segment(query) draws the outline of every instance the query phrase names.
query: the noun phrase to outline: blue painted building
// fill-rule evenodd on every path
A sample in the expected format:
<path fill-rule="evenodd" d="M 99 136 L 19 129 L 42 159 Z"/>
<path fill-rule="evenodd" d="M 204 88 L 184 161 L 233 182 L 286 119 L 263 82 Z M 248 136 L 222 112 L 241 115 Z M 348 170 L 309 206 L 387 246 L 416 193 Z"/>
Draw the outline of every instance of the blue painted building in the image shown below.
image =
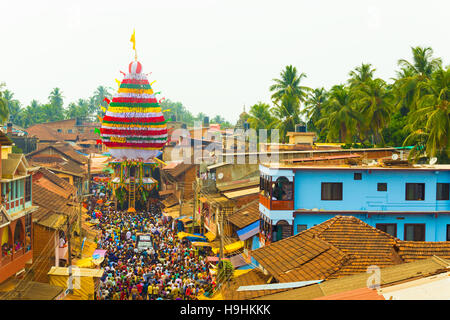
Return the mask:
<path fill-rule="evenodd" d="M 450 166 L 441 165 L 405 167 L 355 166 L 326 166 L 280 165 L 260 165 L 261 182 L 260 203 L 261 223 L 260 246 L 290 236 L 321 223 L 337 215 L 351 215 L 402 240 L 425 241 L 450 241 L 450 202 L 449 198 Z"/>

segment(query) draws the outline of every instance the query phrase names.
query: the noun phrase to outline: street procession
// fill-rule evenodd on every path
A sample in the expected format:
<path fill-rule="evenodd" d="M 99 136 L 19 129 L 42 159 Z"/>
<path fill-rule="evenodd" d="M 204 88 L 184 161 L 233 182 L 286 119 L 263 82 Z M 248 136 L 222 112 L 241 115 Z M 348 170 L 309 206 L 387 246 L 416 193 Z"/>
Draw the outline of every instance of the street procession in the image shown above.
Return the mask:
<path fill-rule="evenodd" d="M 409 0 L 407 5 L 388 0 L 306 1 L 208 0 L 82 1 L 1 1 L 0 109 L 0 303 L 17 317 L 24 312 L 48 311 L 53 316 L 96 317 L 83 307 L 70 307 L 66 304 L 88 304 L 103 317 L 117 317 L 115 308 L 127 311 L 128 316 L 154 316 L 160 311 L 168 319 L 249 317 L 273 319 L 284 312 L 299 311 L 299 300 L 384 300 L 383 305 L 394 306 L 394 300 L 450 300 L 450 74 L 448 28 L 450 1 Z M 22 303 L 52 301 L 51 307 L 23 308 Z M 316 310 L 347 314 L 349 309 L 315 306 Z"/>

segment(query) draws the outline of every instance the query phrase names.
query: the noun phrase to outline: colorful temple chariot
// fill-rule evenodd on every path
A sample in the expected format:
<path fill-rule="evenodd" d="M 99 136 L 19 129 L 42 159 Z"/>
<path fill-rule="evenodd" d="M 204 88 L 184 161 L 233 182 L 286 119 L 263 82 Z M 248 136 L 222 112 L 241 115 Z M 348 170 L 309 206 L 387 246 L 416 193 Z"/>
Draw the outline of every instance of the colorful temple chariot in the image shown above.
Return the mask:
<path fill-rule="evenodd" d="M 111 101 L 105 99 L 108 103 L 108 107 L 102 119 L 100 132 L 103 144 L 107 147 L 113 159 L 108 165 L 114 170 L 110 185 L 120 208 L 128 207 L 128 211 L 134 211 L 136 207 L 146 207 L 159 188 L 159 167 L 162 162 L 158 157 L 162 154 L 162 149 L 167 142 L 167 125 L 158 100 L 150 84 L 141 64 L 137 59 L 129 64 L 128 72 L 120 83 L 118 91 Z M 134 33 L 131 40 L 134 44 Z"/>

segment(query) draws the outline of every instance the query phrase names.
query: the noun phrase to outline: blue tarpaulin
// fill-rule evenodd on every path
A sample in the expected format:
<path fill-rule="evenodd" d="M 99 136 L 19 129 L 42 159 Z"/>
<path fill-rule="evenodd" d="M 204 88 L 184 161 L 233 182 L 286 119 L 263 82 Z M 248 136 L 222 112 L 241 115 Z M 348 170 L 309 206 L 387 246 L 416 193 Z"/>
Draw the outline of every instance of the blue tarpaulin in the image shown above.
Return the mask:
<path fill-rule="evenodd" d="M 260 229 L 259 231 L 260 224 L 259 220 L 237 231 L 237 233 L 239 237 L 240 240 L 243 241 L 259 233 Z"/>

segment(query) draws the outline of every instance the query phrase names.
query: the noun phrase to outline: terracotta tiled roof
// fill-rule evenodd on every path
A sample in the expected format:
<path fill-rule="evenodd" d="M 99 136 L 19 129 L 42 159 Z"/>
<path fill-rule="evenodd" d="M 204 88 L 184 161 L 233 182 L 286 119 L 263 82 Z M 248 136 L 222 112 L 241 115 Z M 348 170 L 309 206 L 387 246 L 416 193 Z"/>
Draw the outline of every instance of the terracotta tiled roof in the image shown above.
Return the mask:
<path fill-rule="evenodd" d="M 43 174 L 44 177 L 64 190 L 71 195 L 76 195 L 77 189 L 77 188 L 72 185 L 68 182 L 47 169 L 41 167 L 38 171 L 38 172 Z"/>
<path fill-rule="evenodd" d="M 63 134 L 58 136 L 56 133 L 56 130 L 52 130 L 52 129 L 41 124 L 36 124 L 26 129 L 26 131 L 30 137 L 35 136 L 40 140 L 47 141 L 60 141 L 64 140 Z"/>
<path fill-rule="evenodd" d="M 366 271 L 369 265 L 377 264 L 382 267 L 396 263 L 392 252 L 396 239 L 390 235 L 368 225 L 355 217 L 347 216 L 337 216 L 325 222 L 289 238 L 275 242 L 265 247 L 252 251 L 251 255 L 280 282 L 314 280 L 334 278 L 350 274 Z"/>
<path fill-rule="evenodd" d="M 33 158 L 38 155 L 41 156 L 54 157 L 58 155 L 58 153 L 62 155 L 70 158 L 73 160 L 82 164 L 88 162 L 88 158 L 86 156 L 82 155 L 75 150 L 70 144 L 66 143 L 56 143 L 54 144 L 40 144 L 39 148 L 31 153 L 27 154 L 27 158 Z M 56 152 L 49 152 L 48 153 L 49 149 L 54 149 Z"/>
<path fill-rule="evenodd" d="M 174 178 L 176 178 L 181 174 L 188 170 L 189 169 L 195 165 L 193 164 L 176 163 L 174 164 L 172 163 L 162 169 L 164 170 Z"/>
<path fill-rule="evenodd" d="M 223 296 L 225 300 L 243 300 L 250 299 L 269 294 L 284 291 L 279 289 L 277 290 L 263 290 L 241 291 L 237 291 L 238 288 L 242 286 L 258 285 L 267 284 L 270 278 L 270 275 L 266 275 L 260 270 L 256 268 L 242 275 L 232 279 L 223 286 L 221 291 Z"/>
<path fill-rule="evenodd" d="M 304 287 L 293 289 L 279 293 L 267 295 L 256 299 L 279 300 L 307 300 L 333 295 L 367 287 L 367 281 L 374 273 L 363 272 L 352 275 L 330 280 Z M 383 287 L 403 282 L 433 275 L 448 271 L 447 267 L 450 265 L 450 261 L 434 256 L 432 258 L 419 260 L 409 263 L 405 263 L 389 266 L 381 269 L 381 274 L 380 285 Z"/>
<path fill-rule="evenodd" d="M 72 205 L 70 201 L 51 191 L 33 182 L 32 189 L 33 204 L 38 206 L 47 210 L 47 211 L 41 209 L 38 215 L 34 214 L 34 218 L 38 221 L 50 212 L 67 214 L 72 217 L 76 216 L 77 212 L 76 208 Z"/>
<path fill-rule="evenodd" d="M 405 262 L 409 262 L 432 257 L 434 255 L 446 259 L 450 259 L 450 242 L 435 242 L 413 241 L 398 241 L 397 245 L 398 249 L 398 253 Z"/>
<path fill-rule="evenodd" d="M 252 251 L 251 254 L 261 265 L 265 269 L 279 282 L 290 282 L 310 280 L 321 280 L 336 272 L 349 258 L 341 251 L 335 247 L 317 237 L 312 237 L 306 233 L 301 236 L 295 236 L 271 244 L 271 245 Z"/>
<path fill-rule="evenodd" d="M 228 217 L 228 221 L 234 225 L 241 229 L 250 224 L 258 220 L 259 220 L 260 216 L 259 207 L 259 200 L 253 202 L 246 206 L 240 209 Z"/>

